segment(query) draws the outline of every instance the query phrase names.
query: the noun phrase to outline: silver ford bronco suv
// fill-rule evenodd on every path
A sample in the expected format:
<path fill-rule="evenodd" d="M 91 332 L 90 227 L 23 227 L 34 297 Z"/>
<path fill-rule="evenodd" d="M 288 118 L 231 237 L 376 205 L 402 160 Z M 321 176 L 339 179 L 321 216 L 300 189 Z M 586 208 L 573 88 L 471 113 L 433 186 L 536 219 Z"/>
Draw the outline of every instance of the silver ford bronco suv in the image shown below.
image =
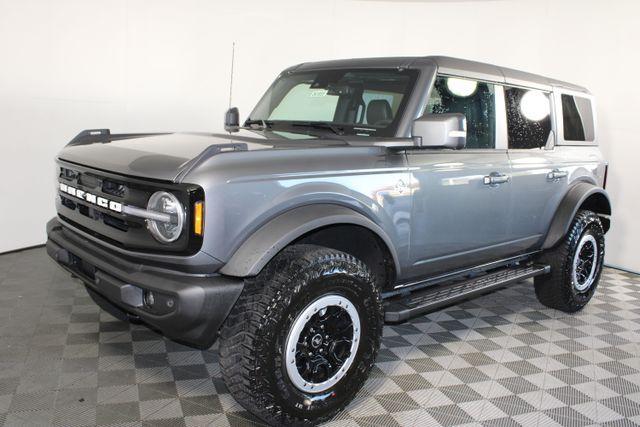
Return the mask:
<path fill-rule="evenodd" d="M 173 340 L 206 349 L 218 339 L 223 380 L 236 400 L 264 421 L 277 425 L 310 424 L 329 419 L 348 403 L 365 382 L 375 362 L 384 322 L 401 322 L 452 302 L 532 278 L 538 299 L 544 305 L 567 312 L 581 310 L 593 296 L 600 277 L 611 208 L 605 189 L 607 166 L 598 147 L 593 96 L 583 87 L 511 69 L 447 57 L 415 57 L 342 60 L 299 64 L 282 72 L 241 126 L 237 109 L 230 109 L 225 116 L 226 133 L 113 134 L 105 129 L 83 131 L 58 154 L 59 176 L 56 217 L 47 224 L 49 256 L 83 282 L 98 305 L 118 318 L 144 322 Z"/>

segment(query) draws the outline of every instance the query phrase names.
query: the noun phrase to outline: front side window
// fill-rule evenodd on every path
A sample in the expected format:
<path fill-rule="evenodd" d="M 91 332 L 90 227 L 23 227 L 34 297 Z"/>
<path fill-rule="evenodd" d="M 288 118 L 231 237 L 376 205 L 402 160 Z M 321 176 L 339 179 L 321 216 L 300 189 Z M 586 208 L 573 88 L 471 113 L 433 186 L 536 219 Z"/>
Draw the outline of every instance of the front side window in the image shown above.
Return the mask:
<path fill-rule="evenodd" d="M 549 94 L 542 91 L 510 87 L 505 87 L 505 97 L 507 121 L 508 139 L 508 147 L 511 149 L 528 149 L 545 147 L 549 137 L 552 128 L 550 115 L 551 107 Z"/>
<path fill-rule="evenodd" d="M 394 136 L 401 116 L 418 74 L 417 70 L 377 69 L 355 69 L 351 70 L 324 70 L 286 74 L 277 79 L 260 101 L 248 119 L 247 123 L 263 123 L 276 130 L 292 130 L 303 128 L 318 130 L 322 125 L 341 133 L 368 136 Z"/>
<path fill-rule="evenodd" d="M 593 141 L 595 137 L 594 134 L 594 122 L 591 101 L 587 98 L 563 94 L 561 95 L 563 118 L 563 122 L 564 140 L 569 141 Z"/>
<path fill-rule="evenodd" d="M 488 83 L 452 77 L 438 76 L 430 95 L 425 112 L 431 114 L 460 113 L 465 115 L 467 122 L 467 131 L 466 148 L 477 148 L 482 149 L 495 148 L 495 126 L 496 122 L 495 115 L 495 85 Z"/>

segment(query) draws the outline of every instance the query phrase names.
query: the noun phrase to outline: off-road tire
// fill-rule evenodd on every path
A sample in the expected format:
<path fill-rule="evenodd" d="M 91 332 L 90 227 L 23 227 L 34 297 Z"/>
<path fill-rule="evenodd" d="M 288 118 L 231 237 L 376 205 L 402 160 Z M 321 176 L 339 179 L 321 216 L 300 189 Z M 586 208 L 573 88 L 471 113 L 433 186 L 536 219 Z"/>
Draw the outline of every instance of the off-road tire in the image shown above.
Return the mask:
<path fill-rule="evenodd" d="M 589 302 L 596 290 L 602 270 L 605 246 L 604 231 L 600 219 L 596 213 L 586 210 L 579 210 L 574 219 L 565 237 L 553 248 L 543 253 L 540 258 L 540 262 L 550 265 L 551 270 L 549 274 L 538 276 L 534 279 L 535 291 L 538 300 L 545 306 L 570 313 L 579 311 Z M 581 239 L 587 235 L 593 236 L 598 248 L 596 263 L 595 278 L 589 288 L 581 292 L 577 290 L 573 276 L 573 261 Z"/>
<path fill-rule="evenodd" d="M 294 245 L 285 249 L 270 262 L 259 275 L 246 281 L 244 290 L 221 330 L 220 343 L 220 360 L 223 379 L 233 397 L 250 412 L 271 425 L 303 425 L 314 424 L 329 419 L 348 404 L 365 382 L 374 364 L 379 349 L 383 323 L 383 309 L 380 294 L 372 274 L 362 262 L 344 252 L 313 245 Z M 344 296 L 357 308 L 361 330 L 360 341 L 354 361 L 344 375 L 331 389 L 319 394 L 308 394 L 295 387 L 288 375 L 284 364 L 283 347 L 290 329 L 298 314 L 315 301 L 327 294 Z"/>

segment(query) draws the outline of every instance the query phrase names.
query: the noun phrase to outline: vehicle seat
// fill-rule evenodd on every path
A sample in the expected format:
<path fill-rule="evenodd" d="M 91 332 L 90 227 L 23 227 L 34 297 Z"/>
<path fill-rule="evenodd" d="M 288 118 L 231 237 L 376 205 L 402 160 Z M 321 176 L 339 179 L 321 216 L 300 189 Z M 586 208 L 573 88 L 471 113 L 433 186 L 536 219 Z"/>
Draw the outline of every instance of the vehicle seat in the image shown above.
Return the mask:
<path fill-rule="evenodd" d="M 393 119 L 393 114 L 391 106 L 387 100 L 381 99 L 376 99 L 369 102 L 366 113 L 367 124 L 378 126 L 385 126 L 389 124 Z"/>

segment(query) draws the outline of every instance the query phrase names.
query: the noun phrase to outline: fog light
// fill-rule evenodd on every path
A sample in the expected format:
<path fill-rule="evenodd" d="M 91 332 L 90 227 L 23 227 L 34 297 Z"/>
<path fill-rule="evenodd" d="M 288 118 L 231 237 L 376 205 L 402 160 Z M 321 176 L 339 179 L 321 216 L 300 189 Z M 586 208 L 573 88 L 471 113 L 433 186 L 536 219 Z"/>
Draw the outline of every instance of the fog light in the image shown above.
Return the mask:
<path fill-rule="evenodd" d="M 149 307 L 153 307 L 153 306 L 155 302 L 155 297 L 152 291 L 145 291 L 144 294 L 144 302 L 145 306 Z"/>

